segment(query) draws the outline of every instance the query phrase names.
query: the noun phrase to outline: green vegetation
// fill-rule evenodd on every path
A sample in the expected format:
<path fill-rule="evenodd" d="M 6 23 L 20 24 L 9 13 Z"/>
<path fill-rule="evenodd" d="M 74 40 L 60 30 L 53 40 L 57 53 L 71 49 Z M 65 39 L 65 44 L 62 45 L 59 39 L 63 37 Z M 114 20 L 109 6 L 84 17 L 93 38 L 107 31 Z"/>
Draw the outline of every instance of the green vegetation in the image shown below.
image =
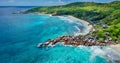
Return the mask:
<path fill-rule="evenodd" d="M 106 38 L 106 32 L 109 32 L 110 33 L 109 37 L 110 37 L 114 40 L 116 41 L 120 41 L 120 2 L 118 1 L 113 1 L 115 2 L 107 3 L 101 3 L 85 2 L 79 2 L 73 3 L 66 5 L 58 6 L 46 7 L 34 8 L 27 11 L 26 12 L 26 13 L 33 12 L 37 12 L 49 14 L 58 15 L 71 15 L 76 17 L 87 21 L 94 25 L 95 23 L 95 27 L 96 31 L 92 34 L 92 36 L 97 37 L 98 40 L 101 41 L 105 40 Z M 110 26 L 106 28 L 103 28 L 103 24 L 104 25 Z"/>

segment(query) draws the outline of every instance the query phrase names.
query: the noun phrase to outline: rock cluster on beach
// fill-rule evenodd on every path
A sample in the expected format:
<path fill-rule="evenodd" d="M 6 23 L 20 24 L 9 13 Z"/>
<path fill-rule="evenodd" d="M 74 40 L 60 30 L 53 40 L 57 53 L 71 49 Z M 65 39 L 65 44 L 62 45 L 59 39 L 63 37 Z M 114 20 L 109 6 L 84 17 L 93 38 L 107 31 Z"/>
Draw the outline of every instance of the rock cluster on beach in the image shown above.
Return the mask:
<path fill-rule="evenodd" d="M 51 40 L 50 39 L 44 43 L 37 44 L 39 45 L 36 47 L 42 47 L 52 45 L 54 45 L 58 43 L 63 43 L 65 45 L 70 45 L 77 46 L 81 45 L 88 46 L 104 46 L 112 44 L 117 44 L 117 42 L 97 42 L 97 40 L 91 37 L 81 36 L 61 36 L 63 37 L 59 37 L 55 39 Z"/>

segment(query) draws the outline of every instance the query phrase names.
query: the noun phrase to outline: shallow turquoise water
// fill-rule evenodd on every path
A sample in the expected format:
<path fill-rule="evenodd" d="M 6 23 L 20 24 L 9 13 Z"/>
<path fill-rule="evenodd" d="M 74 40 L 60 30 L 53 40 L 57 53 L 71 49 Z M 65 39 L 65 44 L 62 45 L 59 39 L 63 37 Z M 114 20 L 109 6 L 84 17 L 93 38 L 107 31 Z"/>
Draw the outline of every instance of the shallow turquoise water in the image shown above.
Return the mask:
<path fill-rule="evenodd" d="M 109 60 L 112 63 L 114 63 L 114 61 L 105 57 L 105 52 L 98 47 L 91 48 L 82 46 L 81 47 L 65 46 L 61 45 L 63 44 L 57 44 L 56 46 L 52 47 L 36 48 L 37 44 L 41 42 L 45 42 L 46 40 L 55 38 L 60 36 L 67 35 L 74 35 L 75 32 L 78 32 L 78 28 L 77 30 L 75 26 L 78 26 L 82 32 L 85 28 L 84 25 L 72 22 L 72 23 L 68 21 L 61 19 L 58 17 L 45 15 L 27 14 L 11 14 L 11 12 L 18 11 L 26 8 L 8 7 L 6 8 L 0 8 L 0 63 L 108 63 Z M 96 48 L 98 49 L 96 53 Z M 105 50 L 107 50 L 106 47 Z"/>

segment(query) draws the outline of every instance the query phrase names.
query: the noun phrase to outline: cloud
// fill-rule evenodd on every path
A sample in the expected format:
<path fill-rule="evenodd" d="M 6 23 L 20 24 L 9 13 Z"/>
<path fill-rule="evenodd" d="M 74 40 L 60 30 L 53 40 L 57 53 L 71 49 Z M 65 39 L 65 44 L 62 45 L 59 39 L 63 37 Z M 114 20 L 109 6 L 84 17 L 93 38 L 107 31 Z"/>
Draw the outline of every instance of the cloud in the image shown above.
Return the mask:
<path fill-rule="evenodd" d="M 58 0 L 58 4 L 59 3 L 63 4 L 66 3 L 61 0 Z"/>
<path fill-rule="evenodd" d="M 57 0 L 60 2 L 62 2 L 62 0 Z"/>

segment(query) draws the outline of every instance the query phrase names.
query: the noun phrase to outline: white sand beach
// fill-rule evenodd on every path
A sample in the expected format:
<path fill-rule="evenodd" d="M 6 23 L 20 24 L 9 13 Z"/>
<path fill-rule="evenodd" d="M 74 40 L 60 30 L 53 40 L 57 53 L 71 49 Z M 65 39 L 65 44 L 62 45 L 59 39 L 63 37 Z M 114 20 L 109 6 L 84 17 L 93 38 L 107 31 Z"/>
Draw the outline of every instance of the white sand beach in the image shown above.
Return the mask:
<path fill-rule="evenodd" d="M 80 35 L 85 35 L 89 33 L 90 32 L 95 31 L 95 30 L 92 25 L 88 22 L 84 20 L 80 19 L 70 15 L 66 15 L 64 16 L 60 16 L 63 17 L 67 18 L 73 21 L 79 22 L 86 27 L 86 28 L 85 32 Z M 79 34 L 78 33 L 78 35 L 79 35 Z"/>
<path fill-rule="evenodd" d="M 120 53 L 120 44 L 115 44 L 117 45 L 111 45 L 109 46 L 115 50 Z"/>

